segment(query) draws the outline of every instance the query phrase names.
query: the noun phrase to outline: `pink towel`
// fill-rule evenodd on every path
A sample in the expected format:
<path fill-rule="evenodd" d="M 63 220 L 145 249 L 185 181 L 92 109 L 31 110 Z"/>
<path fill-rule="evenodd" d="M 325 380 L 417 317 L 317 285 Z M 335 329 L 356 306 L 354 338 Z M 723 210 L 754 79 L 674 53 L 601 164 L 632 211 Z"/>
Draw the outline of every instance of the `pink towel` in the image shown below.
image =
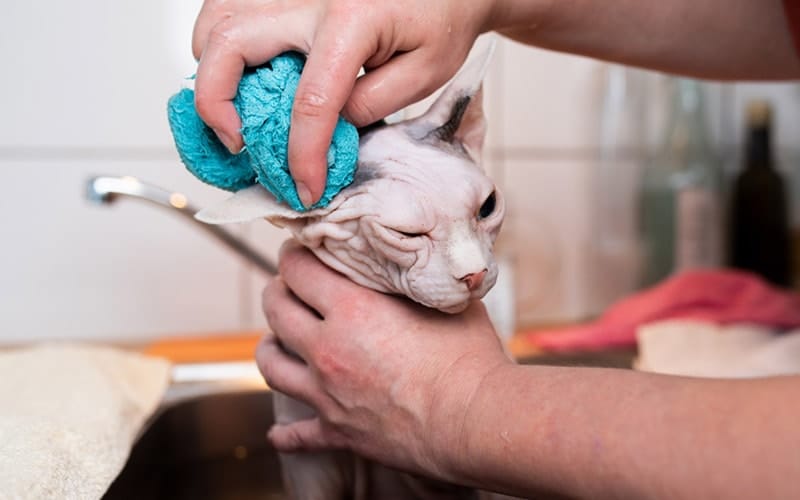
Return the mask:
<path fill-rule="evenodd" d="M 609 308 L 597 321 L 582 325 L 554 330 L 530 332 L 526 336 L 535 346 L 548 351 L 570 351 L 633 347 L 636 343 L 636 330 L 640 325 L 674 318 L 702 320 L 717 324 L 746 323 L 758 324 L 783 330 L 800 326 L 800 295 L 790 291 L 776 288 L 752 273 L 729 270 L 697 270 L 683 272 L 649 289 L 642 291 L 624 299 Z"/>

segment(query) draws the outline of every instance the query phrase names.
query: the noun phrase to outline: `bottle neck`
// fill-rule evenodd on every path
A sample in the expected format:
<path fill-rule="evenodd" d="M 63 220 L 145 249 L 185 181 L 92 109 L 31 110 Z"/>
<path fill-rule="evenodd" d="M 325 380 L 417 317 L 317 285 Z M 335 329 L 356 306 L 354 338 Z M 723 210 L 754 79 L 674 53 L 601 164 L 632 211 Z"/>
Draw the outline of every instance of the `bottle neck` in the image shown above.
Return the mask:
<path fill-rule="evenodd" d="M 750 127 L 747 145 L 747 169 L 768 169 L 772 168 L 772 155 L 770 135 L 770 130 L 768 126 L 761 126 Z"/>
<path fill-rule="evenodd" d="M 663 143 L 667 154 L 676 158 L 687 160 L 692 157 L 709 154 L 709 149 L 706 126 L 704 104 L 701 88 L 697 81 L 688 79 L 677 79 L 673 90 L 671 111 L 666 131 L 667 135 Z"/>

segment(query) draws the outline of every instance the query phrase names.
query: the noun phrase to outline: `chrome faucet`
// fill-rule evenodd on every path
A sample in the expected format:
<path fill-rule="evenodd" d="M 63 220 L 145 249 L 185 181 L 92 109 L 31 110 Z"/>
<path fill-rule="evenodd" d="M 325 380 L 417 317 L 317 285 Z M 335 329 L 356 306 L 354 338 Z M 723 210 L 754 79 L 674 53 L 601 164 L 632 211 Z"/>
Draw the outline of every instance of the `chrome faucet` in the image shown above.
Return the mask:
<path fill-rule="evenodd" d="M 195 223 L 211 234 L 233 251 L 268 275 L 273 276 L 277 274 L 277 268 L 275 264 L 255 250 L 239 238 L 221 227 L 203 223 L 194 218 L 197 209 L 191 206 L 183 194 L 176 192 L 171 192 L 133 177 L 120 177 L 98 176 L 88 179 L 86 194 L 88 200 L 98 204 L 110 204 L 120 197 L 129 197 L 141 199 L 173 210 Z"/>

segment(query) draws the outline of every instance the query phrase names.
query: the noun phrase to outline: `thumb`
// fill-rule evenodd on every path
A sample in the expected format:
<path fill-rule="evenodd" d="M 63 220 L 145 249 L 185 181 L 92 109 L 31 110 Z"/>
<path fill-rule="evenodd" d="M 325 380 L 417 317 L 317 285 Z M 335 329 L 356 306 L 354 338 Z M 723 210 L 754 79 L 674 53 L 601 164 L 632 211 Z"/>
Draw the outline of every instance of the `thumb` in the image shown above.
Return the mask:
<path fill-rule="evenodd" d="M 337 439 L 333 433 L 325 431 L 319 418 L 308 419 L 286 424 L 276 424 L 267 432 L 267 438 L 274 447 L 281 452 L 312 451 L 318 451 L 342 448 L 341 439 Z"/>

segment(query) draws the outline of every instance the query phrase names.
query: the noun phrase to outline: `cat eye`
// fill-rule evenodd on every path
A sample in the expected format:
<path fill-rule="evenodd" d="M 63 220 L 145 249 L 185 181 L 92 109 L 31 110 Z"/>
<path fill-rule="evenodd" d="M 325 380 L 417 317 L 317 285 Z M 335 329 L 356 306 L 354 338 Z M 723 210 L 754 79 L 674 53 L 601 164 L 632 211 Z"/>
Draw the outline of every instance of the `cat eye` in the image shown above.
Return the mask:
<path fill-rule="evenodd" d="M 490 216 L 494 211 L 496 207 L 496 195 L 494 190 L 487 198 L 481 206 L 478 213 L 478 219 L 481 220 L 486 218 Z"/>
<path fill-rule="evenodd" d="M 424 236 L 425 233 L 414 233 L 412 232 L 396 231 L 400 234 L 406 237 L 410 238 L 414 238 Z"/>
<path fill-rule="evenodd" d="M 422 232 L 404 231 L 398 228 L 395 228 L 384 226 L 383 229 L 391 234 L 396 238 L 404 239 L 411 238 L 417 238 L 425 236 L 428 233 Z"/>

